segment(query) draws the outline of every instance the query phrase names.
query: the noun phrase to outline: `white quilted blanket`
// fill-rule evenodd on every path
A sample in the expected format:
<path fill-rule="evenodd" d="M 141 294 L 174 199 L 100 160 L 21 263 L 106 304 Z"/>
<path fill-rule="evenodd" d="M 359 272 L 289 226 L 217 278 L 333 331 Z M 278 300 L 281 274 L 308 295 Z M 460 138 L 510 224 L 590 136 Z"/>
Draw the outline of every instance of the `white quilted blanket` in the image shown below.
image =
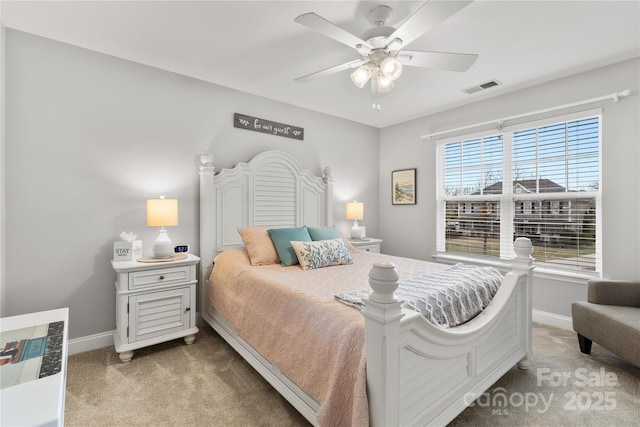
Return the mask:
<path fill-rule="evenodd" d="M 453 327 L 465 323 L 473 318 L 488 306 L 502 282 L 503 276 L 498 270 L 492 267 L 480 267 L 464 265 L 460 263 L 438 272 L 426 274 L 400 281 L 396 294 L 399 299 L 404 301 L 406 306 L 422 314 L 427 320 L 436 325 L 445 328 Z M 365 306 L 362 298 L 368 296 L 371 290 L 364 290 L 334 295 L 338 301 L 361 308 Z"/>

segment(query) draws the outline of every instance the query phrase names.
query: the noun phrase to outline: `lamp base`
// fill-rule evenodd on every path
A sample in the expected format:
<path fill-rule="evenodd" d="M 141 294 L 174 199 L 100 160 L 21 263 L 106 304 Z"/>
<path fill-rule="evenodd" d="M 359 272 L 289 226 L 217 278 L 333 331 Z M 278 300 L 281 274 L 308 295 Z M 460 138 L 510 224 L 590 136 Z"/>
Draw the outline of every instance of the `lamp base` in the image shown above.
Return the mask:
<path fill-rule="evenodd" d="M 364 229 L 360 227 L 359 226 L 357 220 L 355 220 L 352 228 L 350 233 L 352 239 L 362 239 L 363 236 L 364 238 Z"/>
<path fill-rule="evenodd" d="M 166 230 L 163 227 L 159 232 L 158 238 L 155 241 L 153 247 L 153 254 L 155 258 L 169 258 L 173 253 L 173 244 L 168 235 Z"/>

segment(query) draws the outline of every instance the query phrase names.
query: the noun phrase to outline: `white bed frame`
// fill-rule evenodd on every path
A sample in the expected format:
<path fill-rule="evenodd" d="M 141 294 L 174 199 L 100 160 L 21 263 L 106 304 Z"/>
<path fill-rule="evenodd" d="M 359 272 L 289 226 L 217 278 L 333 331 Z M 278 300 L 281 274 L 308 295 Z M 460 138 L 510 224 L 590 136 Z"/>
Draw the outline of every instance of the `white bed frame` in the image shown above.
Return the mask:
<path fill-rule="evenodd" d="M 375 264 L 370 272 L 371 293 L 364 310 L 366 334 L 367 382 L 371 426 L 425 425 L 444 426 L 458 415 L 471 403 L 516 364 L 526 370 L 527 355 L 531 352 L 532 294 L 532 247 L 529 239 L 519 238 L 514 244 L 516 254 L 513 263 L 491 305 L 475 318 L 461 326 L 445 329 L 434 326 L 412 311 L 404 310 L 394 296 L 398 278 L 395 267 L 386 263 Z M 302 168 L 292 155 L 278 151 L 265 151 L 249 161 L 216 173 L 210 156 L 201 156 L 200 177 L 201 234 L 200 239 L 201 273 L 200 288 L 201 316 L 284 397 L 313 424 L 317 425 L 319 402 L 305 393 L 251 347 L 208 303 L 206 282 L 212 270 L 212 260 L 220 251 L 244 246 L 236 227 L 271 226 L 277 227 L 318 226 L 332 225 L 333 197 L 333 181 L 330 168 L 325 168 L 323 177 L 317 177 Z"/>

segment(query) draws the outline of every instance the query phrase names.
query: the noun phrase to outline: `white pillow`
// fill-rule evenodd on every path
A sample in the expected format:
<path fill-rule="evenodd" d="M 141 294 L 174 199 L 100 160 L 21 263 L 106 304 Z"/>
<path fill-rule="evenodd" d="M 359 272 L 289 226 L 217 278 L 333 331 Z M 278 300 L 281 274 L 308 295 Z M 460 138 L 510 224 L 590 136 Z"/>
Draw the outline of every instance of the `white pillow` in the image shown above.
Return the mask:
<path fill-rule="evenodd" d="M 342 239 L 333 239 L 329 240 L 324 240 L 305 242 L 307 241 L 290 241 L 291 245 L 297 256 L 299 263 L 304 270 L 314 269 L 328 266 L 349 264 L 353 263 L 353 258 L 346 248 Z"/>

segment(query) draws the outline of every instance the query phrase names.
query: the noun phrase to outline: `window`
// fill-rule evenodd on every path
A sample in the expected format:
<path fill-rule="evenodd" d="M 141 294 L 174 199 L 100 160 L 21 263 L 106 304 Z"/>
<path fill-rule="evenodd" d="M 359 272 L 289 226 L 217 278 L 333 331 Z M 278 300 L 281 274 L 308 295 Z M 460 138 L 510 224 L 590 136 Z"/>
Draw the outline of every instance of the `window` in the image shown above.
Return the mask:
<path fill-rule="evenodd" d="M 472 135 L 454 140 L 441 141 L 437 149 L 438 179 L 438 233 L 437 248 L 439 252 L 486 258 L 509 259 L 513 257 L 513 240 L 518 237 L 528 237 L 534 245 L 534 256 L 538 262 L 554 269 L 584 272 L 600 272 L 600 165 L 601 119 L 599 110 L 535 123 L 523 124 L 497 133 Z"/>

